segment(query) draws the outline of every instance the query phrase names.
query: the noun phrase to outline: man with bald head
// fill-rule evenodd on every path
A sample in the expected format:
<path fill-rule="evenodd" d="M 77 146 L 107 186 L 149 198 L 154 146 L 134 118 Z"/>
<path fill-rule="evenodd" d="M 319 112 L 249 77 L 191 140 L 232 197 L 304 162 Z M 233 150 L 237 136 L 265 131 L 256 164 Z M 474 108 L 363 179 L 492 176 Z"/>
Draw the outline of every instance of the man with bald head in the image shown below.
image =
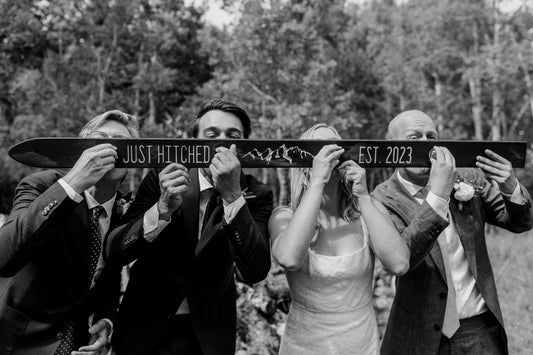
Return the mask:
<path fill-rule="evenodd" d="M 532 226 L 531 198 L 524 187 L 517 181 L 510 162 L 489 150 L 485 151 L 487 157 L 477 156 L 477 169 L 469 168 L 456 169 L 454 156 L 445 148 L 438 145 L 438 133 L 432 119 L 422 111 L 412 110 L 400 113 L 388 125 L 387 139 L 404 140 L 435 140 L 435 153 L 431 159 L 431 168 L 400 168 L 386 181 L 376 187 L 372 195 L 387 207 L 398 229 L 410 248 L 410 271 L 398 278 L 396 294 L 381 350 L 381 354 L 508 354 L 508 347 L 492 269 L 490 264 L 484 233 L 485 222 L 501 227 L 516 233 L 530 230 Z"/>

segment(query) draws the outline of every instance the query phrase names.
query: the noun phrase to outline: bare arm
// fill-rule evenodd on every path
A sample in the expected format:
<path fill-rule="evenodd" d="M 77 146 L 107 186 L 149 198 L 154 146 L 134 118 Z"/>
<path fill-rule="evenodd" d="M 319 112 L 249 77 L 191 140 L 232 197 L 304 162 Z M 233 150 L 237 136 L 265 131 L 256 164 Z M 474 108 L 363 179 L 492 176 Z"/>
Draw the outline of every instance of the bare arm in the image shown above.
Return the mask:
<path fill-rule="evenodd" d="M 272 253 L 276 261 L 284 268 L 288 270 L 296 270 L 302 265 L 312 240 L 321 204 L 323 188 L 330 178 L 333 168 L 339 164 L 339 157 L 345 151 L 337 145 L 325 145 L 314 159 L 309 186 L 305 192 L 299 205 L 293 216 L 291 212 L 287 210 L 278 210 L 273 214 L 269 224 L 269 230 L 272 240 Z"/>
<path fill-rule="evenodd" d="M 370 238 L 370 244 L 374 252 L 387 271 L 400 275 L 408 271 L 409 267 L 409 250 L 407 244 L 401 237 L 394 225 L 385 207 L 380 203 L 369 196 L 366 180 L 366 174 L 365 170 L 352 160 L 343 163 L 339 168 L 344 181 L 351 189 L 353 195 L 357 196 L 358 202 L 362 217 L 366 223 Z"/>
<path fill-rule="evenodd" d="M 371 246 L 376 256 L 381 262 L 386 270 L 397 275 L 402 275 L 408 271 L 410 254 L 409 249 L 406 243 L 401 237 L 394 225 L 385 207 L 379 202 L 373 199 L 369 195 L 359 196 L 359 204 L 361 209 L 361 213 L 366 223 L 369 233 Z"/>

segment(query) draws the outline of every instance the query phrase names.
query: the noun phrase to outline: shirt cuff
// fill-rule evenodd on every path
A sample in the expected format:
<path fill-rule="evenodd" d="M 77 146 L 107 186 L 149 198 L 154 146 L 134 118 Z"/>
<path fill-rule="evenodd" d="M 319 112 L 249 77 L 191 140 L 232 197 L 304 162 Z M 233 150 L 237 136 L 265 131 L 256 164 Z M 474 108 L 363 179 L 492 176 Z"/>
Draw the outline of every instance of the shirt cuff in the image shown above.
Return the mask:
<path fill-rule="evenodd" d="M 243 196 L 241 194 L 241 196 L 230 204 L 226 205 L 223 201 L 224 214 L 224 218 L 226 223 L 229 224 L 233 220 L 240 210 L 245 204 L 245 200 Z"/>
<path fill-rule="evenodd" d="M 78 193 L 67 183 L 61 178 L 58 181 L 58 182 L 66 192 L 67 196 L 75 202 L 79 203 L 83 201 L 83 197 Z"/>
<path fill-rule="evenodd" d="M 516 179 L 516 185 L 514 190 L 512 194 L 508 194 L 501 192 L 501 194 L 511 202 L 515 204 L 522 205 L 526 204 L 526 200 L 522 193 L 520 184 Z"/>
<path fill-rule="evenodd" d="M 426 200 L 430 206 L 434 209 L 436 213 L 440 215 L 442 218 L 447 219 L 448 212 L 449 208 L 448 204 L 449 200 L 448 201 L 438 196 L 430 191 L 427 196 Z"/>
<path fill-rule="evenodd" d="M 160 220 L 158 211 L 156 203 L 144 214 L 143 221 L 144 239 L 149 242 L 154 241 L 161 231 L 169 224 L 171 220 L 167 221 Z"/>

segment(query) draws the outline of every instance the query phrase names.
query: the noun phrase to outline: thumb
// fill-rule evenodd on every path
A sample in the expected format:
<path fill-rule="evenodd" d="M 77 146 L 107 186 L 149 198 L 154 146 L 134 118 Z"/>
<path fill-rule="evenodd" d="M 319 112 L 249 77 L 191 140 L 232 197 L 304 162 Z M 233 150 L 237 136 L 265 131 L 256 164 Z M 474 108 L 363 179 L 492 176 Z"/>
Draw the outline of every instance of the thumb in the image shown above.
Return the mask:
<path fill-rule="evenodd" d="M 237 156 L 237 151 L 236 146 L 235 144 L 231 144 L 230 148 L 230 152 L 234 155 Z"/>
<path fill-rule="evenodd" d="M 90 334 L 94 334 L 98 332 L 103 329 L 106 325 L 107 324 L 103 321 L 99 321 L 89 328 L 89 332 Z"/>

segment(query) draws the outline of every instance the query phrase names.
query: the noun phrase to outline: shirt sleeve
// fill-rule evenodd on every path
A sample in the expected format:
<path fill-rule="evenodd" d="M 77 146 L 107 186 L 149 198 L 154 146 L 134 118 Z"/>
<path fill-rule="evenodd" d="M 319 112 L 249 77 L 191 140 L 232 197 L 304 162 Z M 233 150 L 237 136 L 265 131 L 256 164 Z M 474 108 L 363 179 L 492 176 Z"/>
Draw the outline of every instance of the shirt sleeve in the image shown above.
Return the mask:
<path fill-rule="evenodd" d="M 68 197 L 73 200 L 73 201 L 78 203 L 82 201 L 83 199 L 83 197 L 78 193 L 67 183 L 62 179 L 62 178 L 58 180 L 58 182 L 62 187 L 65 191 Z"/>
<path fill-rule="evenodd" d="M 244 196 L 241 195 L 238 199 L 227 205 L 223 203 L 224 212 L 224 216 L 225 222 L 229 224 L 233 220 L 240 210 L 245 204 L 245 201 Z"/>
<path fill-rule="evenodd" d="M 506 194 L 502 192 L 501 194 L 511 202 L 519 205 L 523 205 L 526 203 L 526 199 L 522 193 L 520 183 L 516 180 L 516 185 L 514 190 L 512 194 Z"/>
<path fill-rule="evenodd" d="M 169 224 L 171 220 L 165 221 L 159 219 L 159 214 L 157 208 L 157 204 L 155 204 L 143 215 L 143 221 L 144 239 L 149 242 L 154 241 L 162 230 Z"/>
<path fill-rule="evenodd" d="M 428 203 L 442 218 L 447 219 L 449 207 L 448 204 L 449 202 L 430 191 L 427 195 L 426 200 Z"/>

